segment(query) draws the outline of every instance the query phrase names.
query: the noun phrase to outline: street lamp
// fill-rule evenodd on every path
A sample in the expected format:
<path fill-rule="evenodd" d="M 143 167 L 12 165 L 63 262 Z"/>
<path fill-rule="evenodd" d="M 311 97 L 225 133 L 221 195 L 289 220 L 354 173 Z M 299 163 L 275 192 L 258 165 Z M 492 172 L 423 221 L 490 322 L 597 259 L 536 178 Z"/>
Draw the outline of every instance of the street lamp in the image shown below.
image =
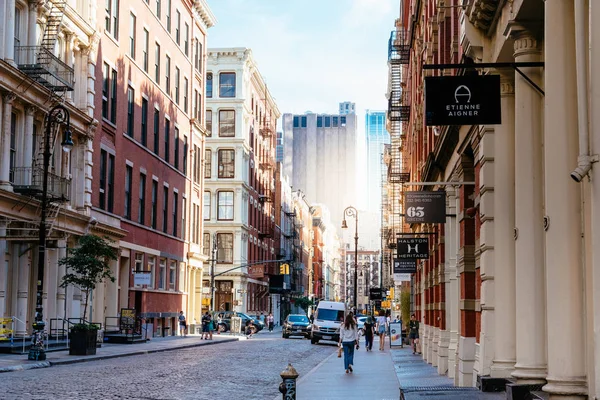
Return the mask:
<path fill-rule="evenodd" d="M 355 267 L 354 276 L 353 301 L 355 309 L 357 306 L 357 261 L 358 245 L 358 212 L 356 208 L 349 206 L 344 211 L 344 218 L 342 222 L 342 229 L 348 228 L 346 220 L 346 216 L 355 218 L 355 234 L 354 239 L 355 243 L 354 254 L 354 269 Z"/>
<path fill-rule="evenodd" d="M 36 298 L 35 320 L 33 324 L 34 334 L 34 342 L 29 352 L 28 357 L 29 360 L 46 360 L 46 355 L 43 346 L 42 334 L 45 328 L 45 323 L 43 319 L 43 292 L 46 245 L 46 218 L 48 202 L 48 182 L 50 159 L 52 155 L 51 150 L 51 142 L 53 145 L 55 139 L 52 134 L 56 125 L 66 124 L 66 128 L 64 134 L 64 138 L 61 144 L 64 151 L 67 152 L 73 147 L 72 134 L 70 128 L 70 115 L 67 109 L 61 105 L 57 105 L 50 110 L 47 116 L 44 140 L 43 159 L 43 175 L 41 205 L 41 213 L 39 231 L 38 260 L 38 276 Z"/>

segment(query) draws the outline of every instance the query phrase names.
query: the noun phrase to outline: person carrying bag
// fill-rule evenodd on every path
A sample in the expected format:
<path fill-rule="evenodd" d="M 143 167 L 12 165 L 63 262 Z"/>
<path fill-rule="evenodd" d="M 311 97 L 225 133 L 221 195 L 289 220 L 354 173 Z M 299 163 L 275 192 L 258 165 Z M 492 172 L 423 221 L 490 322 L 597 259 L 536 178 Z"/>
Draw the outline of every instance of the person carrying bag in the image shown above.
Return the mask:
<path fill-rule="evenodd" d="M 358 334 L 357 324 L 356 323 L 353 315 L 350 311 L 346 316 L 345 320 L 340 329 L 340 340 L 339 345 L 342 346 L 344 355 L 344 365 L 347 374 L 353 372 L 353 364 L 354 348 L 359 349 Z"/>

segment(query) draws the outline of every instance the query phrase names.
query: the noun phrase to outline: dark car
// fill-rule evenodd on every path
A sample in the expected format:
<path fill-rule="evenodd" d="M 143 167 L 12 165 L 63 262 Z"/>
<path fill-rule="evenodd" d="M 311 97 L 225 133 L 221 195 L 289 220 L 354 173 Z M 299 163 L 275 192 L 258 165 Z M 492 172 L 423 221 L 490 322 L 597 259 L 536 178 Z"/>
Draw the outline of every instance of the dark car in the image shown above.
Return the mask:
<path fill-rule="evenodd" d="M 237 317 L 241 318 L 242 329 L 241 333 L 245 333 L 245 328 L 250 320 L 254 321 L 253 322 L 254 328 L 253 327 L 254 333 L 261 331 L 263 329 L 264 325 L 257 320 L 251 317 L 246 314 L 241 312 L 227 311 L 219 311 L 214 313 L 213 317 L 216 322 L 217 320 L 218 328 L 219 332 L 225 332 L 230 331 L 231 327 L 231 318 L 235 312 Z"/>
<path fill-rule="evenodd" d="M 311 324 L 309 319 L 306 315 L 298 314 L 290 314 L 286 319 L 283 324 L 282 335 L 283 338 L 288 338 L 291 336 L 302 336 L 306 338 L 310 337 L 311 328 Z"/>

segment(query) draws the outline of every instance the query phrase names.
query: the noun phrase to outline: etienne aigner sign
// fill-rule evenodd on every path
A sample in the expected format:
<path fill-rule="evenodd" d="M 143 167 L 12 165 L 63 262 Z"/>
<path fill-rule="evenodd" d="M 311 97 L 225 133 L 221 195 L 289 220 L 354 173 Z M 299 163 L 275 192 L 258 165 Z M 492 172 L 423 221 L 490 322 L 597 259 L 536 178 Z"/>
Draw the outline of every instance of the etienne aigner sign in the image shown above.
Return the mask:
<path fill-rule="evenodd" d="M 425 102 L 426 126 L 466 125 L 501 124 L 500 81 L 500 75 L 476 75 L 474 76 L 438 76 L 425 78 Z"/>

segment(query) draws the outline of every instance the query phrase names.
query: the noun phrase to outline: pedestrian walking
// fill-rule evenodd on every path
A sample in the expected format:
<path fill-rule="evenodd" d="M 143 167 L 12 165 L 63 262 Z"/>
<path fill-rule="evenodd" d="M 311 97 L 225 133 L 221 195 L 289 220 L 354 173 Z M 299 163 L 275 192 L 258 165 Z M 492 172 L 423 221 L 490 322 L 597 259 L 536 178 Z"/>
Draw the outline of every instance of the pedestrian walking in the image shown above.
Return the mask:
<path fill-rule="evenodd" d="M 213 338 L 213 332 L 215 328 L 215 322 L 213 317 L 207 312 L 208 316 L 208 326 L 209 336 L 209 340 L 212 340 Z"/>
<path fill-rule="evenodd" d="M 259 318 L 260 322 L 262 322 L 264 326 L 266 319 L 266 318 L 263 312 L 262 311 Z"/>
<path fill-rule="evenodd" d="M 415 314 L 412 314 L 410 318 L 409 327 L 409 334 L 410 344 L 413 349 L 413 353 L 414 355 L 417 351 L 417 346 L 419 342 L 419 322 L 416 318 Z"/>
<path fill-rule="evenodd" d="M 376 329 L 379 336 L 379 349 L 380 351 L 384 351 L 385 345 L 385 338 L 387 330 L 387 319 L 383 311 L 380 311 L 377 320 L 377 325 Z"/>
<path fill-rule="evenodd" d="M 353 364 L 354 348 L 359 349 L 358 332 L 357 325 L 351 312 L 347 314 L 344 322 L 340 328 L 340 340 L 339 345 L 343 347 L 344 357 L 344 365 L 346 373 L 353 372 Z"/>
<path fill-rule="evenodd" d="M 366 320 L 363 328 L 365 339 L 365 347 L 367 351 L 372 351 L 372 349 L 375 331 L 374 328 L 374 321 L 373 319 L 370 315 Z"/>
<path fill-rule="evenodd" d="M 202 322 L 202 335 L 201 339 L 204 339 L 208 340 L 209 336 L 209 324 L 211 320 L 211 318 L 209 312 L 207 311 L 202 317 L 201 324 Z"/>
<path fill-rule="evenodd" d="M 187 325 L 186 318 L 183 311 L 180 311 L 179 317 L 178 318 L 179 322 L 179 326 L 180 336 L 187 336 Z"/>
<path fill-rule="evenodd" d="M 272 314 L 273 313 L 269 313 L 269 314 L 266 318 L 267 323 L 269 331 L 270 332 L 274 331 L 273 330 L 274 324 L 274 318 Z"/>

